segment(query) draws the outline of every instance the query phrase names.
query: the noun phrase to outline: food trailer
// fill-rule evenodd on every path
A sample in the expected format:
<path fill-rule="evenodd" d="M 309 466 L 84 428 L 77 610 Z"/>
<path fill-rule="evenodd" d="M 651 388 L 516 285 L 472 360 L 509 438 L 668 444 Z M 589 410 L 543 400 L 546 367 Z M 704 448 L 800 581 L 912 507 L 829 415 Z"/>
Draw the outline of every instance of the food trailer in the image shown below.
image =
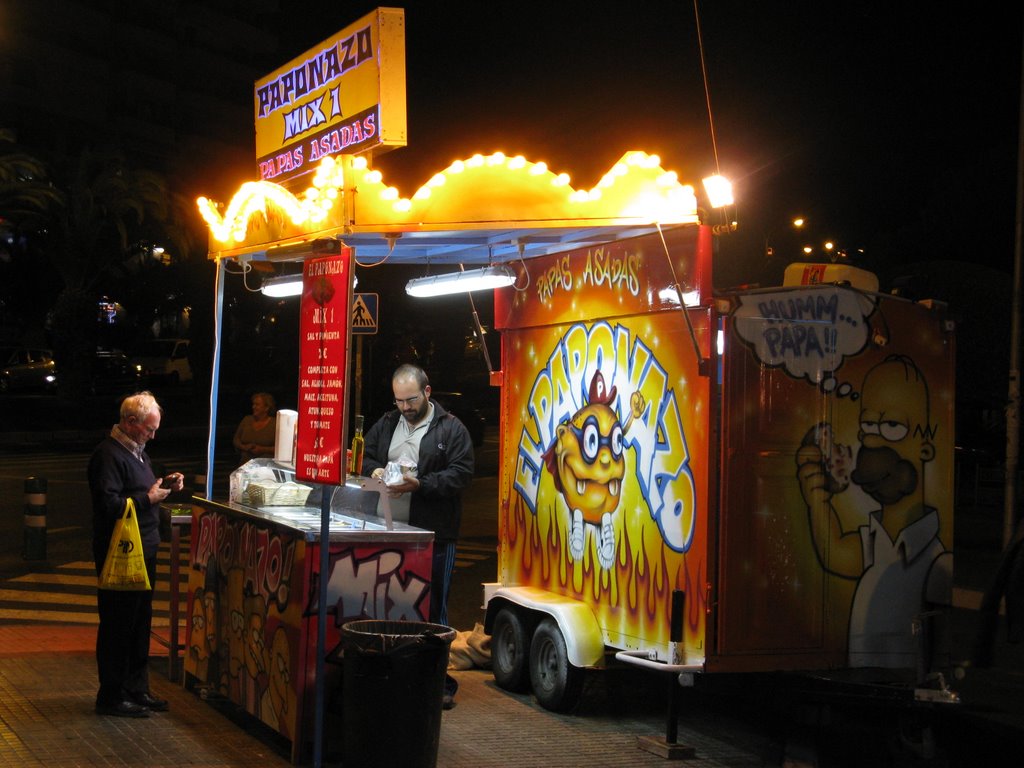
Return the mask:
<path fill-rule="evenodd" d="M 401 547 L 401 582 L 422 580 L 426 537 L 414 530 L 367 531 L 354 502 L 335 506 L 336 488 L 361 489 L 344 469 L 355 264 L 417 263 L 448 274 L 425 282 L 464 285 L 471 278 L 496 279 L 495 325 L 502 332 L 500 369 L 488 372 L 500 395 L 499 569 L 484 591 L 496 682 L 507 690 L 532 690 L 544 707 L 567 711 L 580 694 L 583 671 L 617 660 L 676 673 L 682 683 L 706 673 L 855 668 L 916 669 L 913 687 L 923 696 L 947 696 L 932 674 L 949 650 L 941 619 L 951 600 L 954 330 L 942 306 L 879 294 L 870 274 L 839 265 L 803 265 L 778 288 L 715 294 L 711 283 L 719 232 L 730 230 L 657 155 L 629 150 L 592 186 L 579 186 L 541 161 L 497 151 L 455 159 L 406 198 L 373 166 L 374 152 L 404 143 L 404 111 L 395 131 L 397 86 L 383 74 L 397 56 L 401 11 L 382 8 L 256 84 L 259 181 L 245 183 L 226 206 L 199 199 L 217 269 L 217 349 L 226 281 L 247 278 L 255 265 L 301 264 L 303 312 L 294 459 L 275 463 L 276 481 L 306 483 L 309 493 L 293 520 L 257 504 L 214 498 L 212 472 L 194 513 L 188 672 L 234 697 L 299 744 L 312 716 L 322 724 L 322 691 L 310 706 L 309 683 L 322 687 L 344 609 L 328 613 L 327 583 L 344 593 L 356 570 L 330 571 L 337 564 Z M 201 663 L 244 618 L 254 588 L 271 572 L 293 579 L 285 595 L 267 592 L 272 610 L 247 626 L 265 648 L 286 647 L 296 709 L 266 717 L 257 703 L 272 695 L 266 677 L 236 691 Z M 342 108 L 321 126 L 294 123 L 297 71 L 318 61 L 351 63 L 337 77 L 362 77 L 342 94 L 371 93 L 371 104 Z M 214 565 L 224 608 L 206 623 L 224 628 L 214 641 L 196 636 Z M 220 352 L 214 360 L 210 423 L 215 424 Z M 263 561 L 272 542 L 278 559 Z"/>
<path fill-rule="evenodd" d="M 878 294 L 875 276 L 850 266 L 793 264 L 784 286 L 712 295 L 713 235 L 706 226 L 687 226 L 534 259 L 518 269 L 533 276 L 535 291 L 500 290 L 494 320 L 502 332 L 498 581 L 486 586 L 486 628 L 492 635 L 492 665 L 497 683 L 508 690 L 531 690 L 546 708 L 569 710 L 579 697 L 583 669 L 604 666 L 609 658 L 678 674 L 685 683 L 702 673 L 861 669 L 886 670 L 867 680 L 892 685 L 891 670 L 911 670 L 907 691 L 927 700 L 952 700 L 939 673 L 948 660 L 950 638 L 944 621 L 952 596 L 954 337 L 944 306 Z"/>

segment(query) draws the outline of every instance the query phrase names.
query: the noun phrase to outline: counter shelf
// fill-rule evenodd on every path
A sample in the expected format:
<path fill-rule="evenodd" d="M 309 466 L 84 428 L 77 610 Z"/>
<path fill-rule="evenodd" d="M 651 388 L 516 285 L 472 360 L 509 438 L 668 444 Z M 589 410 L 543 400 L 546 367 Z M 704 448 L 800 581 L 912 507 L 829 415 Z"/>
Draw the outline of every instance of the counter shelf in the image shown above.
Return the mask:
<path fill-rule="evenodd" d="M 314 731 L 319 588 L 325 584 L 327 612 L 325 655 L 329 659 L 340 650 L 342 624 L 359 619 L 428 622 L 433 533 L 395 521 L 389 531 L 386 519 L 376 516 L 378 494 L 364 489 L 366 478 L 352 478 L 342 487 L 310 485 L 302 503 L 250 506 L 239 501 L 193 498 L 188 582 L 188 615 L 185 663 L 185 687 L 198 686 L 234 702 L 291 741 L 293 762 L 298 762 L 310 745 Z M 245 478 L 233 478 L 232 495 L 239 499 L 254 478 L 266 477 L 266 486 L 293 482 L 294 474 L 288 466 L 250 467 Z M 321 541 L 321 496 L 332 493 L 327 542 Z M 341 670 L 336 663 L 323 665 L 325 691 L 339 687 Z M 321 547 L 326 542 L 329 573 L 320 578 Z"/>

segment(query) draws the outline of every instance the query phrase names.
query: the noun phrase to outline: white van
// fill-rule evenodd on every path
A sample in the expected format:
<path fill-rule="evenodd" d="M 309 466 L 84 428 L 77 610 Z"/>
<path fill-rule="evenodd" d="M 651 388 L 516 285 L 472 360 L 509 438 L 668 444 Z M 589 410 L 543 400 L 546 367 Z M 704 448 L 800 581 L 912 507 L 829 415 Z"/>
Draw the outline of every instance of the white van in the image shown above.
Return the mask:
<path fill-rule="evenodd" d="M 193 375 L 189 359 L 189 339 L 153 339 L 146 342 L 135 351 L 131 359 L 132 363 L 140 365 L 143 378 L 147 385 L 156 383 L 175 384 L 192 381 Z"/>

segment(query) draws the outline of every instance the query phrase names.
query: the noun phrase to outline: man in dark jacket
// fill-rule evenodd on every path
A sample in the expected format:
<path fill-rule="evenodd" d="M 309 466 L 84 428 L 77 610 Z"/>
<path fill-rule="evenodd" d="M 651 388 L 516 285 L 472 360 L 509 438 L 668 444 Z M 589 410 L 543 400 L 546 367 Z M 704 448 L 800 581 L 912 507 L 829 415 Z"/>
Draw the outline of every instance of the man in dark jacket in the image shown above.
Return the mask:
<path fill-rule="evenodd" d="M 464 424 L 431 399 L 428 378 L 423 370 L 413 365 L 402 365 L 393 373 L 392 386 L 396 410 L 388 413 L 373 425 L 365 437 L 364 473 L 380 477 L 388 463 L 405 460 L 415 466 L 415 471 L 408 473 L 400 484 L 390 486 L 392 512 L 396 519 L 406 520 L 413 526 L 434 532 L 430 612 L 429 621 L 444 625 L 448 624 L 447 601 L 462 513 L 462 493 L 471 481 L 474 471 L 474 457 L 472 439 Z M 447 674 L 443 704 L 446 709 L 453 706 L 458 683 Z"/>
<path fill-rule="evenodd" d="M 93 510 L 93 552 L 98 575 L 102 569 L 115 525 L 124 513 L 127 499 L 132 498 L 135 507 L 150 585 L 155 585 L 159 542 L 159 505 L 171 492 L 183 489 L 182 473 L 173 473 L 162 479 L 155 477 L 145 446 L 160 427 L 161 409 L 149 391 L 126 397 L 120 408 L 120 421 L 94 450 L 87 467 Z M 97 714 L 125 717 L 147 717 L 150 711 L 166 711 L 169 703 L 152 695 L 149 688 L 148 668 L 153 592 L 98 589 L 97 601 L 99 617 L 96 652 L 100 685 L 96 700 Z"/>

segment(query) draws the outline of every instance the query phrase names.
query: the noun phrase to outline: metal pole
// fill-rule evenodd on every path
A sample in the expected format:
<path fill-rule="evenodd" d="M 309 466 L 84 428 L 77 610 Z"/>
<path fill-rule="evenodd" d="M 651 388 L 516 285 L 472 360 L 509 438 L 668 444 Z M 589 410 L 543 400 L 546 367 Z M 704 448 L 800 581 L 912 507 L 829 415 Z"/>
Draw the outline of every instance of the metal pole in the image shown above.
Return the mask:
<path fill-rule="evenodd" d="M 1022 205 L 1024 201 L 1024 55 L 1021 57 L 1021 90 L 1018 131 L 1017 204 L 1015 223 L 1013 294 L 1011 316 L 1010 360 L 1006 422 L 1007 441 L 1006 448 L 1005 502 L 1002 544 L 1006 548 L 1012 539 L 1016 520 L 1016 484 L 1019 460 L 1020 356 L 1020 333 L 1022 250 Z"/>
<path fill-rule="evenodd" d="M 356 348 L 355 361 L 355 369 L 353 379 L 353 401 L 355 409 L 353 413 L 364 413 L 366 412 L 362 405 L 363 352 L 363 334 L 355 335 L 355 344 Z"/>
<path fill-rule="evenodd" d="M 666 729 L 666 743 L 671 745 L 676 743 L 678 734 L 679 684 L 676 675 L 669 675 L 669 696 Z M 685 593 L 681 590 L 675 590 L 672 594 L 670 624 L 670 641 L 674 643 L 681 643 L 683 639 L 683 623 L 685 604 Z"/>
<path fill-rule="evenodd" d="M 317 650 L 315 662 L 314 695 L 314 725 L 313 768 L 321 768 L 323 759 L 325 734 L 324 725 L 325 697 L 326 697 L 324 673 L 326 642 L 326 627 L 327 583 L 329 579 L 330 523 L 330 512 L 335 486 L 323 485 L 321 499 L 321 519 L 319 557 L 319 571 L 317 579 L 317 589 L 318 593 Z"/>
<path fill-rule="evenodd" d="M 30 476 L 25 479 L 24 484 L 25 501 L 24 514 L 24 534 L 23 557 L 27 560 L 45 560 L 47 556 L 47 490 L 48 484 L 46 478 Z"/>
<path fill-rule="evenodd" d="M 209 422 L 207 444 L 207 463 L 205 477 L 205 486 L 203 496 L 208 499 L 213 498 L 212 491 L 216 453 L 216 428 L 218 415 L 217 411 L 220 371 L 225 280 L 226 268 L 224 259 L 218 259 L 216 267 L 215 280 L 214 324 L 214 345 L 209 400 Z"/>

